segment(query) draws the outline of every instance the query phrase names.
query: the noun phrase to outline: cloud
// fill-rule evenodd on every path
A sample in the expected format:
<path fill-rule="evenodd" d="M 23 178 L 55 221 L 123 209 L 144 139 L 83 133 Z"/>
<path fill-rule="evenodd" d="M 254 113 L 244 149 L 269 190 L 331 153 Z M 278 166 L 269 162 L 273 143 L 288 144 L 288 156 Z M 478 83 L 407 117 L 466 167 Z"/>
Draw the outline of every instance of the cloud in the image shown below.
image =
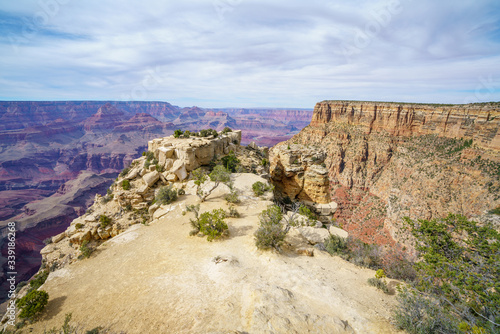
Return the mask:
<path fill-rule="evenodd" d="M 225 0 L 177 2 L 171 1 L 131 1 L 22 0 L 3 4 L 0 13 L 0 47 L 4 56 L 0 68 L 0 98 L 6 100 L 63 100 L 67 99 L 140 100 L 162 100 L 183 106 L 196 104 L 207 107 L 240 106 L 313 107 L 315 102 L 325 99 L 342 99 L 461 103 L 465 100 L 500 100 L 500 5 L 495 1 L 426 1 L 400 0 L 374 1 L 267 1 Z"/>

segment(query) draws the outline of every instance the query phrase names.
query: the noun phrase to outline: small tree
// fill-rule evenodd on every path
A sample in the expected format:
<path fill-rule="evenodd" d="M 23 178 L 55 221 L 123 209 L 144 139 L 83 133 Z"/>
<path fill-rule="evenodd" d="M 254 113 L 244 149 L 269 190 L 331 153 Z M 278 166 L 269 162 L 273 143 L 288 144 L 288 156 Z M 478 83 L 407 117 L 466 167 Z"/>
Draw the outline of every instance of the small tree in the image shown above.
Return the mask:
<path fill-rule="evenodd" d="M 183 131 L 179 129 L 178 129 L 174 131 L 174 136 L 175 138 L 179 138 L 183 133 Z"/>
<path fill-rule="evenodd" d="M 255 195 L 257 196 L 261 196 L 266 192 L 272 189 L 272 186 L 269 185 L 260 181 L 256 181 L 252 186 L 252 189 Z"/>
<path fill-rule="evenodd" d="M 128 180 L 123 180 L 122 182 L 122 186 L 123 190 L 129 190 L 130 188 L 130 181 Z"/>
<path fill-rule="evenodd" d="M 262 249 L 268 249 L 273 248 L 279 251 L 289 229 L 289 226 L 284 226 L 281 222 L 283 215 L 280 207 L 273 205 L 268 207 L 268 209 L 262 211 L 259 217 L 260 222 L 260 226 L 254 234 L 257 248 Z"/>
<path fill-rule="evenodd" d="M 191 224 L 194 229 L 190 234 L 194 235 L 200 232 L 204 235 L 206 235 L 209 242 L 227 235 L 228 233 L 228 227 L 224 220 L 226 214 L 223 209 L 215 209 L 210 212 L 205 212 L 198 216 L 196 220 L 191 220 Z M 192 212 L 194 212 L 196 216 L 198 214 L 199 206 L 191 206 Z M 190 208 L 186 207 L 187 211 L 191 211 Z"/>
<path fill-rule="evenodd" d="M 157 203 L 161 205 L 164 204 L 169 204 L 177 200 L 178 196 L 178 192 L 169 185 L 170 186 L 165 186 L 160 188 L 155 198 L 156 202 Z"/>
<path fill-rule="evenodd" d="M 228 155 L 221 158 L 221 160 L 225 168 L 231 172 L 236 172 L 236 168 L 240 161 L 236 156 L 232 150 L 231 150 L 229 154 Z"/>
<path fill-rule="evenodd" d="M 17 306 L 21 308 L 20 315 L 19 313 L 20 318 L 33 320 L 37 316 L 43 311 L 48 302 L 49 296 L 47 292 L 42 290 L 32 290 L 26 295 L 20 299 L 16 301 Z"/>
<path fill-rule="evenodd" d="M 204 191 L 201 189 L 204 183 L 208 180 L 207 175 L 201 168 L 199 168 L 193 171 L 192 174 L 194 182 L 197 186 L 197 194 L 200 198 L 203 203 L 207 197 L 211 194 L 211 192 L 217 188 L 221 182 L 224 183 L 230 183 L 230 172 L 223 166 L 217 165 L 213 170 L 208 176 L 210 180 L 214 182 L 214 186 L 209 189 Z"/>

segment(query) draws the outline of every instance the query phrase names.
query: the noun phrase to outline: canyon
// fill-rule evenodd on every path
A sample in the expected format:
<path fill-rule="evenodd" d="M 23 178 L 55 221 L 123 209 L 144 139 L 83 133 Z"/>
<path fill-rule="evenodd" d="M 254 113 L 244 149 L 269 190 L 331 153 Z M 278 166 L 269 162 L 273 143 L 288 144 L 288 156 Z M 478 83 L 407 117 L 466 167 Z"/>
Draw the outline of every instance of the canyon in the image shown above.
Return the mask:
<path fill-rule="evenodd" d="M 44 101 L 12 102 L 0 101 L 0 235 L 4 238 L 6 231 L 5 226 L 10 220 L 17 223 L 18 252 L 23 259 L 18 266 L 19 279 L 25 280 L 32 276 L 40 264 L 39 250 L 44 246 L 43 239 L 64 231 L 70 222 L 83 213 L 93 200 L 96 192 L 103 194 L 121 170 L 127 166 L 146 149 L 148 140 L 172 134 L 175 129 L 190 130 L 209 128 L 220 130 L 227 127 L 248 129 L 242 139 L 243 144 L 254 142 L 260 145 L 272 145 L 290 137 L 308 124 L 312 115 L 312 110 L 251 109 L 204 109 L 195 107 L 183 108 L 164 102 L 75 101 Z M 6 245 L 0 241 L 1 254 L 6 255 Z M 5 290 L 5 276 L 0 278 L 1 291 Z M 2 255 L 2 267 L 5 259 Z"/>
<path fill-rule="evenodd" d="M 490 221 L 498 225 L 498 217 L 488 212 L 500 205 L 500 104 L 494 103 L 463 105 L 438 105 L 345 101 L 324 101 L 316 104 L 310 125 L 295 136 L 271 149 L 271 170 L 276 170 L 272 178 L 284 195 L 300 199 L 304 192 L 297 192 L 296 185 L 301 182 L 308 184 L 308 175 L 300 171 L 294 172 L 291 168 L 285 178 L 280 166 L 287 165 L 282 152 L 300 151 L 298 147 L 309 147 L 325 154 L 324 165 L 327 171 L 329 182 L 328 197 L 339 205 L 335 215 L 336 223 L 364 242 L 390 246 L 396 246 L 413 253 L 407 234 L 402 231 L 402 218 L 407 216 L 413 219 L 428 219 L 445 217 L 449 213 L 458 213 L 479 221 Z M 299 154 L 294 157 L 300 166 L 302 158 Z"/>

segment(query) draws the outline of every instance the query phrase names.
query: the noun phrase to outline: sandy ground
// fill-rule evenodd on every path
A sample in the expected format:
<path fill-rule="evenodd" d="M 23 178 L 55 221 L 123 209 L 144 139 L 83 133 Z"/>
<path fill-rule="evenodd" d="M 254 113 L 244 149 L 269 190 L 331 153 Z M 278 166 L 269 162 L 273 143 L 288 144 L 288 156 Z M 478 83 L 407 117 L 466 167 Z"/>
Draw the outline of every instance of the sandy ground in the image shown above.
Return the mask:
<path fill-rule="evenodd" d="M 258 225 L 258 214 L 271 203 L 252 196 L 249 190 L 258 177 L 252 174 L 242 174 L 236 177 L 236 186 L 245 191 L 237 208 L 243 217 L 227 219 L 231 237 L 221 241 L 209 242 L 204 238 L 189 236 L 191 212 L 182 216 L 182 209 L 187 204 L 200 202 L 196 196 L 188 194 L 173 204 L 177 208 L 148 226 L 138 225 L 101 245 L 91 257 L 51 273 L 43 288 L 51 295 L 42 321 L 28 327 L 34 333 L 43 333 L 44 329 L 61 326 L 66 313 L 73 313 L 73 322 L 87 329 L 105 325 L 114 332 L 139 333 L 380 333 L 397 333 L 390 323 L 390 309 L 394 304 L 394 296 L 386 295 L 366 283 L 367 278 L 374 276 L 374 271 L 360 268 L 323 252 L 315 251 L 315 257 L 300 256 L 290 253 L 279 254 L 271 251 L 257 251 L 252 236 Z M 202 204 L 201 212 L 227 206 L 218 192 Z"/>

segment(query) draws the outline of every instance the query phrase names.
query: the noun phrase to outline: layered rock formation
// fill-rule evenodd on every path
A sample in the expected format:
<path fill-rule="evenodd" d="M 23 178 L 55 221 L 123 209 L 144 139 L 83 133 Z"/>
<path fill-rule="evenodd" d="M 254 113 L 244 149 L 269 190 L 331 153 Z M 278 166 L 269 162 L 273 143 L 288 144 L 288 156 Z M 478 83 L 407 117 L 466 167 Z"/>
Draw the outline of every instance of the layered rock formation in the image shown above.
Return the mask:
<path fill-rule="evenodd" d="M 487 211 L 500 205 L 500 155 L 499 151 L 500 115 L 498 104 L 462 105 L 454 106 L 420 105 L 389 103 L 332 101 L 325 101 L 317 104 L 310 125 L 284 144 L 293 147 L 293 143 L 319 146 L 326 151 L 325 163 L 330 183 L 330 199 L 340 205 L 334 216 L 346 229 L 366 242 L 384 244 L 393 244 L 395 240 L 403 243 L 404 237 L 398 233 L 402 216 L 427 219 L 445 216 L 450 212 L 474 217 L 485 215 Z M 282 182 L 285 192 L 294 190 L 286 182 Z"/>

